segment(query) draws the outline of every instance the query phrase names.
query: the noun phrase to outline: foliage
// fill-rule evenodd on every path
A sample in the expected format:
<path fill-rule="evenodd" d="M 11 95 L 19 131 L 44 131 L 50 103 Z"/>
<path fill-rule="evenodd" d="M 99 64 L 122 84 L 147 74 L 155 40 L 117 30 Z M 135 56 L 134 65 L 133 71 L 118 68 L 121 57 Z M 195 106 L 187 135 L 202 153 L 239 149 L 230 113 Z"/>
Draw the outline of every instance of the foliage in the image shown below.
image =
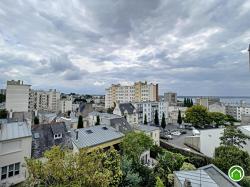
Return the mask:
<path fill-rule="evenodd" d="M 6 119 L 8 114 L 7 110 L 3 109 L 4 110 L 0 110 L 0 119 Z"/>
<path fill-rule="evenodd" d="M 130 159 L 132 159 L 134 163 L 138 163 L 140 157 L 143 152 L 150 149 L 153 145 L 153 140 L 147 135 L 141 132 L 129 132 L 131 133 L 127 133 L 123 139 L 122 143 L 121 144 L 122 150 L 124 154 L 125 155 Z"/>
<path fill-rule="evenodd" d="M 196 168 L 193 164 L 185 162 L 184 162 L 180 169 L 181 170 L 187 171 L 191 170 L 195 170 Z"/>
<path fill-rule="evenodd" d="M 100 118 L 98 114 L 97 116 L 97 120 L 95 124 L 96 125 L 100 125 Z"/>
<path fill-rule="evenodd" d="M 249 174 L 250 172 L 250 157 L 248 153 L 235 146 L 221 146 L 215 149 L 215 157 L 213 161 L 214 164 L 224 172 L 227 173 L 231 166 L 235 165 L 239 165 L 244 168 L 246 174 Z"/>
<path fill-rule="evenodd" d="M 168 174 L 167 177 L 168 182 L 169 186 L 174 186 L 174 174 Z"/>
<path fill-rule="evenodd" d="M 145 113 L 144 118 L 144 123 L 146 126 L 147 122 L 147 115 Z"/>
<path fill-rule="evenodd" d="M 232 116 L 227 114 L 226 116 L 226 120 L 228 123 L 229 121 L 232 126 L 234 123 L 234 122 L 238 122 L 238 120 L 237 120 Z"/>
<path fill-rule="evenodd" d="M 134 165 L 140 176 L 142 180 L 140 183 L 140 186 L 154 186 L 156 181 L 154 180 L 156 180 L 154 171 L 146 166 L 144 166 L 140 164 L 134 164 Z"/>
<path fill-rule="evenodd" d="M 240 185 L 243 187 L 250 187 L 250 176 L 246 176 L 240 181 Z"/>
<path fill-rule="evenodd" d="M 156 177 L 156 183 L 155 187 L 164 187 L 164 185 L 161 179 L 159 178 L 161 177 Z"/>
<path fill-rule="evenodd" d="M 50 151 L 46 151 L 44 155 L 46 161 L 44 162 L 34 159 L 26 159 L 26 166 L 29 172 L 29 176 L 27 182 L 27 186 L 38 186 L 42 185 L 47 186 L 88 186 L 86 187 L 97 186 L 103 187 L 112 186 L 116 186 L 119 184 L 122 174 L 120 162 L 119 155 L 113 148 L 105 152 L 99 150 L 89 153 L 88 154 L 86 150 L 82 150 L 78 153 L 72 153 L 67 151 L 63 151 L 58 147 L 53 147 Z"/>
<path fill-rule="evenodd" d="M 0 94 L 0 103 L 7 101 L 6 100 L 6 96 L 2 94 Z"/>
<path fill-rule="evenodd" d="M 114 108 L 108 108 L 107 111 L 108 112 L 106 113 L 113 114 L 113 112 Z"/>
<path fill-rule="evenodd" d="M 39 119 L 36 115 L 34 118 L 34 124 L 37 125 L 39 124 Z"/>
<path fill-rule="evenodd" d="M 162 116 L 161 125 L 162 128 L 165 129 L 166 125 L 165 113 L 163 112 Z"/>
<path fill-rule="evenodd" d="M 158 110 L 155 110 L 155 112 L 154 121 L 155 125 L 159 126 L 159 121 Z"/>
<path fill-rule="evenodd" d="M 194 125 L 195 127 L 204 128 L 205 126 L 206 125 L 210 123 L 210 119 L 208 113 L 207 108 L 201 105 L 196 105 L 187 109 L 185 113 L 186 117 L 185 116 L 185 121 Z"/>
<path fill-rule="evenodd" d="M 83 119 L 81 115 L 78 117 L 78 124 L 77 128 L 80 129 L 78 128 L 83 128 Z"/>
<path fill-rule="evenodd" d="M 178 113 L 178 117 L 177 122 L 180 126 L 182 123 L 181 111 L 179 109 Z"/>
<path fill-rule="evenodd" d="M 189 98 L 184 98 L 184 107 L 192 107 L 193 105 L 193 100 Z"/>
<path fill-rule="evenodd" d="M 249 140 L 250 138 L 250 137 L 241 132 L 241 130 L 236 128 L 235 126 L 229 125 L 231 126 L 227 126 L 224 130 L 224 133 L 222 137 L 220 137 L 221 143 L 222 145 L 235 146 L 242 148 L 243 148 L 243 145 L 246 145 L 246 140 Z"/>
<path fill-rule="evenodd" d="M 122 158 L 121 168 L 123 175 L 122 173 L 122 178 L 120 183 L 119 186 L 122 187 L 128 187 L 137 186 L 141 181 L 142 180 L 138 172 L 133 168 L 133 164 L 132 160 L 128 159 L 128 157 L 124 156 Z"/>
<path fill-rule="evenodd" d="M 150 150 L 150 157 L 154 158 L 155 159 L 159 156 L 157 155 L 163 154 L 165 150 L 161 147 L 156 145 L 153 145 Z"/>
<path fill-rule="evenodd" d="M 209 115 L 210 121 L 214 123 L 215 123 L 216 127 L 220 126 L 225 125 L 227 118 L 225 114 L 218 112 L 210 112 L 208 113 Z"/>

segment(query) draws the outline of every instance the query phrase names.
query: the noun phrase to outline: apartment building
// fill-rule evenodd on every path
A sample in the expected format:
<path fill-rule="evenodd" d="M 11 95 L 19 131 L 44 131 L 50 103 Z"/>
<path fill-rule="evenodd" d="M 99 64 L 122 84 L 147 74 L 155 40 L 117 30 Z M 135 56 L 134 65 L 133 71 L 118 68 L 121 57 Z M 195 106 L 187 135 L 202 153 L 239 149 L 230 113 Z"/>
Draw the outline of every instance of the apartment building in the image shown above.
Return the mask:
<path fill-rule="evenodd" d="M 12 186 L 19 183 L 24 181 L 27 178 L 28 174 L 25 167 L 21 166 L 25 164 L 25 157 L 30 158 L 31 156 L 31 150 L 32 138 L 31 131 L 26 122 L 15 122 L 13 123 L 6 123 L 0 124 L 0 186 Z"/>
<path fill-rule="evenodd" d="M 220 98 L 214 97 L 198 97 L 200 98 L 196 98 L 196 104 L 201 105 L 207 108 L 208 110 L 209 106 L 210 105 L 211 105 L 215 103 L 219 103 L 220 102 Z"/>
<path fill-rule="evenodd" d="M 171 92 L 166 92 L 168 93 L 164 93 L 164 101 L 169 103 L 169 106 L 176 106 L 177 104 L 177 93 Z"/>
<path fill-rule="evenodd" d="M 247 115 L 249 115 L 250 113 L 250 105 L 243 102 L 239 103 L 241 104 L 229 104 L 225 106 L 226 114 L 228 114 L 232 116 L 236 119 L 238 120 L 242 120 L 242 116 Z"/>
<path fill-rule="evenodd" d="M 62 98 L 60 101 L 60 106 L 59 110 L 63 113 L 65 113 L 69 111 L 73 111 L 73 101 L 71 96 L 70 96 L 66 98 Z"/>
<path fill-rule="evenodd" d="M 135 82 L 134 85 L 127 86 L 123 86 L 120 84 L 115 85 L 113 84 L 108 88 L 104 91 L 106 91 L 105 98 L 105 108 L 109 108 L 114 106 L 114 103 L 124 103 L 133 102 L 152 101 L 158 101 L 158 84 L 154 84 L 152 83 L 148 84 L 147 82 L 142 82 L 138 81 L 140 82 Z"/>
<path fill-rule="evenodd" d="M 30 89 L 31 85 L 24 84 L 23 81 L 17 80 L 19 81 L 10 80 L 12 81 L 7 81 L 6 94 L 6 110 L 10 112 L 10 111 L 15 112 L 28 112 L 29 110 L 29 97 Z"/>

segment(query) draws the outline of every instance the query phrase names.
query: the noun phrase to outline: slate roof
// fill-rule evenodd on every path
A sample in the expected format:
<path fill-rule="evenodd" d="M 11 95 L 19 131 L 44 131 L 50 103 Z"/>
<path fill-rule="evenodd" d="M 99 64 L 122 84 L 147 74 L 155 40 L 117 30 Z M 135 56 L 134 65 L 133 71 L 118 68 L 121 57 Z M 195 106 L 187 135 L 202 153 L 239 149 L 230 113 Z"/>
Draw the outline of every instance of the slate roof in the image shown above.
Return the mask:
<path fill-rule="evenodd" d="M 33 137 L 32 144 L 32 157 L 35 158 L 42 158 L 45 151 L 50 149 L 54 146 L 60 146 L 64 148 L 67 148 L 72 149 L 73 147 L 71 139 L 70 132 L 67 131 L 66 126 L 64 122 L 56 122 L 58 123 L 50 124 L 44 124 L 34 125 L 32 128 L 32 133 Z M 63 133 L 62 134 L 62 138 L 58 139 L 54 139 L 54 133 L 58 133 L 59 132 Z"/>
<path fill-rule="evenodd" d="M 5 123 L 1 124 L 0 129 L 0 141 L 10 140 L 13 139 L 27 137 L 31 136 L 31 130 L 26 122 L 14 122 L 12 123 Z"/>
<path fill-rule="evenodd" d="M 109 126 L 103 125 L 97 125 L 99 126 L 94 126 L 86 128 L 77 129 L 73 131 L 72 132 L 72 140 L 77 147 L 80 148 L 91 147 L 95 146 L 108 142 L 122 138 L 124 135 L 123 133 L 116 131 L 117 130 Z M 78 131 L 78 140 L 76 140 L 76 131 Z"/>
<path fill-rule="evenodd" d="M 128 123 L 126 119 L 122 117 L 118 117 L 116 118 L 110 119 L 110 125 L 114 128 L 123 133 L 127 133 L 132 131 L 133 130 L 132 126 Z"/>
<path fill-rule="evenodd" d="M 133 113 L 135 109 L 135 107 L 130 103 L 120 103 L 119 106 L 119 108 L 122 114 L 124 114 L 125 110 L 129 113 L 127 114 L 133 114 Z"/>
<path fill-rule="evenodd" d="M 145 125 L 140 125 L 136 127 L 138 130 L 145 132 L 151 132 L 156 130 L 160 130 L 160 128 L 155 126 Z"/>

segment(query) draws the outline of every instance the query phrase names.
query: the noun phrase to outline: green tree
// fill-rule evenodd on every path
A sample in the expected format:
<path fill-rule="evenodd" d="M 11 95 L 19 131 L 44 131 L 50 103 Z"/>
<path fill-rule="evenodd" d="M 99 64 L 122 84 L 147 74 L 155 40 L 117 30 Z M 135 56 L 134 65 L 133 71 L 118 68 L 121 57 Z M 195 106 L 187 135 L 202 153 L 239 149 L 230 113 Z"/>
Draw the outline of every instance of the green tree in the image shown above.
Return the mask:
<path fill-rule="evenodd" d="M 194 106 L 193 105 L 193 100 L 191 99 L 190 103 L 190 107 Z"/>
<path fill-rule="evenodd" d="M 164 187 L 165 186 L 161 179 L 159 178 L 161 177 L 156 177 L 156 183 L 155 187 Z"/>
<path fill-rule="evenodd" d="M 141 155 L 144 151 L 149 150 L 153 145 L 153 140 L 147 135 L 141 132 L 129 132 L 131 133 L 127 133 L 123 139 L 122 144 L 121 142 L 121 147 L 124 154 L 125 155 L 130 159 L 132 159 L 134 163 L 138 163 L 140 161 L 139 159 Z"/>
<path fill-rule="evenodd" d="M 145 113 L 144 118 L 144 124 L 147 125 L 147 115 Z"/>
<path fill-rule="evenodd" d="M 95 124 L 96 125 L 100 125 L 100 118 L 98 114 L 97 116 L 97 120 Z"/>
<path fill-rule="evenodd" d="M 177 122 L 180 126 L 182 123 L 181 111 L 179 109 L 178 113 L 178 117 Z"/>
<path fill-rule="evenodd" d="M 227 114 L 226 117 L 226 121 L 230 123 L 231 125 L 235 124 L 233 123 L 238 121 L 232 116 Z"/>
<path fill-rule="evenodd" d="M 188 99 L 184 98 L 184 107 L 187 107 L 187 100 Z"/>
<path fill-rule="evenodd" d="M 250 187 L 250 176 L 246 176 L 240 181 L 240 185 L 243 187 Z"/>
<path fill-rule="evenodd" d="M 85 186 L 89 187 L 94 186 L 106 187 L 111 186 L 118 186 L 122 175 L 120 157 L 117 151 L 112 148 L 105 152 L 101 150 L 95 150 L 89 154 L 86 150 L 82 150 L 78 153 L 73 153 L 69 151 L 64 151 L 59 147 L 54 147 L 50 150 L 45 152 L 44 157 L 46 159 L 46 163 L 35 159 L 26 159 L 26 166 L 29 173 L 28 179 L 25 186 L 50 186 L 48 187 L 57 186 Z"/>
<path fill-rule="evenodd" d="M 159 126 L 159 121 L 158 110 L 155 110 L 154 121 L 155 125 Z"/>
<path fill-rule="evenodd" d="M 185 121 L 192 124 L 196 127 L 200 128 L 204 128 L 206 126 L 204 125 L 210 124 L 210 119 L 208 113 L 207 108 L 201 105 L 194 105 L 186 110 L 185 115 Z"/>
<path fill-rule="evenodd" d="M 6 96 L 2 94 L 0 94 L 0 103 L 7 101 L 6 100 Z"/>
<path fill-rule="evenodd" d="M 191 170 L 195 170 L 196 168 L 193 164 L 185 162 L 184 162 L 180 169 L 181 170 L 187 171 Z"/>
<path fill-rule="evenodd" d="M 6 119 L 8 114 L 7 110 L 3 109 L 1 110 L 0 111 L 0 119 Z"/>
<path fill-rule="evenodd" d="M 235 146 L 220 146 L 215 149 L 215 156 L 213 162 L 213 163 L 225 173 L 227 173 L 231 166 L 235 165 L 239 165 L 244 168 L 246 174 L 249 174 L 250 170 L 250 157 L 248 153 L 249 152 L 244 151 L 239 148 Z"/>
<path fill-rule="evenodd" d="M 83 119 L 81 115 L 78 117 L 78 124 L 77 128 L 80 129 L 78 128 L 83 128 Z"/>
<path fill-rule="evenodd" d="M 112 114 L 113 114 L 113 109 L 112 108 L 108 108 L 107 111 L 107 113 Z"/>
<path fill-rule="evenodd" d="M 35 116 L 34 119 L 34 124 L 37 125 L 39 124 L 39 118 Z"/>
<path fill-rule="evenodd" d="M 212 123 L 213 122 L 214 122 L 216 126 L 217 127 L 223 125 L 225 125 L 226 121 L 226 115 L 222 114 L 224 113 L 216 112 L 209 112 L 208 115 L 209 113 L 209 117 Z"/>
<path fill-rule="evenodd" d="M 162 116 L 161 125 L 162 128 L 165 129 L 166 125 L 165 113 L 163 112 Z"/>
<path fill-rule="evenodd" d="M 133 161 L 126 156 L 123 156 L 122 159 L 121 163 L 122 177 L 121 181 L 119 185 L 121 187 L 130 187 L 137 186 L 141 181 L 142 180 L 138 172 L 134 169 L 133 165 Z"/>
<path fill-rule="evenodd" d="M 250 138 L 250 137 L 246 135 L 239 129 L 237 129 L 237 127 L 230 125 L 224 129 L 224 133 L 222 137 L 220 137 L 221 143 L 221 145 L 236 146 L 242 148 L 243 148 L 244 145 L 246 145 L 246 140 L 249 140 Z"/>

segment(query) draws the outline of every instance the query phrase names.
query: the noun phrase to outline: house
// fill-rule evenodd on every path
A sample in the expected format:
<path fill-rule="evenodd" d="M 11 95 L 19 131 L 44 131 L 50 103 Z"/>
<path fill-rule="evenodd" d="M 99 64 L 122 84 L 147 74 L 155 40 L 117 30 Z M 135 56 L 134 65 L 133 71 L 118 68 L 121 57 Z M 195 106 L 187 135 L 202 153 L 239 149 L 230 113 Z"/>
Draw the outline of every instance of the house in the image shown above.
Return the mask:
<path fill-rule="evenodd" d="M 57 115 L 56 113 L 46 112 L 42 111 L 44 112 L 38 112 L 38 115 L 37 116 L 39 120 L 39 123 L 43 124 L 50 123 L 55 120 L 56 120 L 57 116 Z"/>
<path fill-rule="evenodd" d="M 209 112 L 219 112 L 225 114 L 226 114 L 226 108 L 221 102 L 217 102 L 215 103 L 214 103 L 208 106 Z"/>
<path fill-rule="evenodd" d="M 154 143 L 154 144 L 159 146 L 160 144 L 160 128 L 158 127 L 147 125 L 138 125 L 140 126 L 136 127 L 136 131 L 139 131 L 145 133 L 145 134 L 150 136 L 152 139 Z"/>
<path fill-rule="evenodd" d="M 57 122 L 57 123 L 48 124 L 44 124 L 34 125 L 32 128 L 32 134 L 33 138 L 32 143 L 32 157 L 35 158 L 42 158 L 45 151 L 49 150 L 54 146 L 61 146 L 62 148 L 73 149 L 72 143 L 71 140 L 70 133 L 67 129 L 65 123 L 61 122 Z"/>
<path fill-rule="evenodd" d="M 173 106 L 169 106 L 168 109 L 168 123 L 172 124 L 176 124 L 177 123 L 179 111 L 181 112 L 181 117 L 183 118 L 185 117 L 185 113 L 187 109 L 187 107 Z"/>
<path fill-rule="evenodd" d="M 0 126 L 0 186 L 9 186 L 17 184 L 24 181 L 28 174 L 25 167 L 21 167 L 25 162 L 24 157 L 31 158 L 31 150 L 32 136 L 30 128 L 26 122 L 14 122 L 12 123 L 1 123 Z"/>
<path fill-rule="evenodd" d="M 133 126 L 137 126 L 138 124 L 138 114 L 135 108 L 132 103 L 119 103 L 121 104 L 116 104 L 116 106 L 113 112 L 115 114 L 121 116 L 123 116 L 128 122 L 130 124 Z"/>
<path fill-rule="evenodd" d="M 76 152 L 83 148 L 88 148 L 89 152 L 90 151 L 97 148 L 105 149 L 103 150 L 108 149 L 112 146 L 114 146 L 114 148 L 119 149 L 119 145 L 121 142 L 124 135 L 124 134 L 109 126 L 103 125 L 97 125 L 99 126 L 94 126 L 86 128 L 77 129 L 71 132 L 72 139 L 73 145 L 73 151 Z"/>
<path fill-rule="evenodd" d="M 189 186 L 196 187 L 201 187 L 199 186 L 206 187 L 240 187 L 240 185 L 235 182 L 234 182 L 225 174 L 218 168 L 215 165 L 211 164 L 206 166 L 196 169 L 198 170 L 186 171 L 175 171 L 174 174 L 174 187 L 191 187 Z"/>

